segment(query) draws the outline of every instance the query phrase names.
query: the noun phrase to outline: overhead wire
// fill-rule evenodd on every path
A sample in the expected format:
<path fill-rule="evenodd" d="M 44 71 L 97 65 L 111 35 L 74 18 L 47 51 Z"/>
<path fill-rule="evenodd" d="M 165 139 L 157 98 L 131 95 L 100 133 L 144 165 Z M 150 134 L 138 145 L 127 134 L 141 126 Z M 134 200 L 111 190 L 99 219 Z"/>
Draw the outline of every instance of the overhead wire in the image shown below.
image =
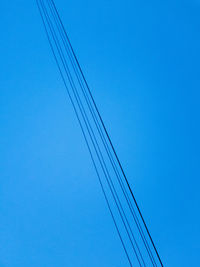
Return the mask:
<path fill-rule="evenodd" d="M 132 240 L 128 230 L 129 227 L 129 229 L 133 238 L 135 245 L 136 245 L 142 259 L 144 265 L 145 267 L 145 264 L 143 258 L 132 231 L 129 223 L 126 216 L 120 201 L 113 184 L 112 180 L 110 176 L 104 160 L 101 152 L 98 145 L 96 138 L 88 120 L 87 116 L 83 107 L 80 99 L 77 93 L 75 86 L 73 82 L 64 58 L 62 53 L 63 52 L 59 51 L 59 54 L 62 55 L 62 59 L 64 66 L 64 68 L 68 77 L 71 86 L 80 110 L 88 132 L 91 139 L 99 160 L 105 176 L 107 182 L 110 189 L 116 205 L 119 212 L 128 236 L 135 254 L 138 260 L 139 263 L 140 261 L 140 260 L 138 256 Z M 54 30 L 53 30 L 51 22 L 49 21 L 49 17 L 45 9 L 45 15 L 48 21 L 48 24 L 52 33 L 53 38 L 56 43 L 57 48 L 60 50 L 60 46 L 59 45 Z M 142 267 L 141 262 L 140 264 Z M 127 227 L 128 224 L 128 229 Z"/>
<path fill-rule="evenodd" d="M 147 241 L 142 228 L 140 225 L 139 221 L 133 207 L 129 197 L 126 191 L 126 189 L 124 185 L 120 175 L 112 156 L 110 149 L 104 136 L 98 120 L 91 104 L 91 102 L 86 93 L 85 90 L 84 86 L 81 79 L 80 78 L 79 73 L 76 68 L 76 64 L 74 64 L 73 59 L 73 55 L 70 55 L 70 52 L 68 46 L 67 41 L 69 41 L 66 35 L 61 23 L 59 26 L 58 20 L 60 21 L 59 16 L 57 11 L 56 13 L 55 6 L 55 5 L 52 0 L 47 0 L 48 4 L 52 14 L 55 20 L 56 26 L 57 27 L 64 45 L 66 51 L 72 65 L 74 71 L 78 80 L 80 86 L 85 98 L 93 118 L 98 131 L 109 158 L 111 162 L 113 168 L 116 175 L 121 188 L 126 199 L 134 220 L 141 235 L 141 237 L 143 241 L 148 253 L 153 265 L 153 266 L 157 266 L 154 258 Z M 54 10 L 52 10 L 51 5 L 52 3 Z M 56 14 L 54 12 L 55 9 Z M 64 37 L 63 35 L 64 32 Z"/>
<path fill-rule="evenodd" d="M 72 46 L 69 38 L 62 21 L 56 6 L 54 0 L 51 0 L 52 3 L 54 7 L 60 22 L 67 39 L 73 55 L 78 67 L 81 74 L 86 85 L 87 89 L 99 118 L 106 135 L 110 144 L 117 161 L 121 170 L 127 185 L 132 197 L 140 216 L 146 230 L 154 249 L 157 256 L 161 265 L 162 267 L 163 265 L 163 264 L 157 249 L 151 235 L 149 230 L 144 219 L 140 209 L 133 192 L 131 188 L 130 184 L 123 168 L 116 151 L 112 142 L 100 113 L 97 106 L 92 94 L 89 86 L 81 67 L 76 55 Z"/>
<path fill-rule="evenodd" d="M 121 211 L 120 214 L 121 216 Z M 133 250 L 135 251 L 135 249 Z M 115 198 L 115 200 L 116 200 L 116 199 Z M 119 208 L 119 207 L 118 206 L 118 208 Z M 123 220 L 123 222 L 124 222 L 124 221 Z M 127 231 L 127 228 L 126 229 Z M 130 239 L 130 236 L 129 237 Z M 137 252 L 135 252 L 135 253 L 136 253 Z M 141 264 L 140 263 L 140 265 L 141 265 Z"/>
<path fill-rule="evenodd" d="M 108 151 L 108 147 L 106 143 L 105 145 L 105 140 L 104 138 L 103 142 L 106 149 L 107 153 L 109 153 L 109 157 L 111 161 L 113 168 L 115 168 L 114 170 L 116 175 L 121 187 L 122 187 L 123 192 L 125 195 L 127 202 L 128 200 L 126 194 L 124 190 L 125 190 L 124 185 L 123 186 L 122 181 L 119 180 L 119 178 L 122 179 L 119 176 L 119 173 L 117 169 L 116 170 L 116 165 L 114 166 L 113 164 L 115 164 L 113 161 L 112 157 L 111 159 L 110 151 Z M 102 132 L 98 125 L 96 124 L 99 122 L 95 122 L 96 125 L 98 129 L 99 134 L 100 134 L 102 140 L 102 133 Z M 133 237 L 133 239 L 135 239 L 132 231 L 130 225 L 127 221 L 127 218 L 125 218 L 126 221 Z M 102 153 L 101 155 L 100 154 L 102 160 L 105 167 L 105 162 L 102 157 Z M 67 49 L 65 43 L 63 39 L 64 38 L 61 38 L 65 46 L 66 51 Z M 142 257 L 141 253 L 137 244 L 136 245 L 139 251 L 140 256 Z M 79 80 L 79 82 L 82 90 L 83 90 L 82 86 L 81 85 Z M 61 35 L 61 32 L 59 28 L 58 29 L 58 30 Z M 95 121 L 94 114 L 91 114 L 93 115 L 93 118 Z M 94 135 L 93 131 L 92 130 L 92 135 Z M 58 25 L 56 22 L 56 26 L 58 27 Z M 98 149 L 99 151 L 99 147 L 97 143 Z M 106 166 L 106 172 L 108 172 Z M 113 184 L 111 180 L 111 182 L 113 188 Z M 144 267 L 145 265 L 144 261 L 143 259 Z M 90 106 L 89 108 L 92 113 Z M 97 142 L 96 139 L 95 137 L 95 142 Z M 49 5 L 50 9 L 52 8 Z M 51 9 L 52 14 L 54 15 L 52 11 Z M 115 193 L 116 195 L 116 192 L 114 188 Z M 130 206 L 130 203 L 127 204 Z M 122 211 L 123 213 L 124 215 L 124 211 Z M 135 240 L 133 241 L 137 242 Z M 70 58 L 69 54 L 68 55 Z M 77 73 L 76 74 L 78 77 Z M 85 115 L 85 110 L 84 113 Z M 121 208 L 121 203 L 120 206 Z M 49 2 L 48 0 L 47 2 Z M 55 17 L 54 18 L 55 20 Z M 80 102 L 80 99 L 79 100 Z M 88 105 L 88 102 L 87 103 Z M 81 105 L 82 107 L 82 104 Z M 88 119 L 87 120 L 88 122 Z M 118 200 L 119 202 L 119 199 Z M 133 207 L 132 208 L 133 210 Z M 136 222 L 137 224 L 137 221 Z M 140 232 L 140 229 L 139 230 Z"/>
<path fill-rule="evenodd" d="M 105 191 L 104 187 L 97 168 L 90 146 L 88 141 L 82 124 L 75 105 L 74 104 L 73 100 L 70 94 L 63 74 L 57 58 L 47 29 L 42 12 L 40 4 L 39 5 L 40 0 L 36 0 L 37 4 L 42 20 L 42 22 L 44 26 L 51 49 L 58 68 L 62 79 L 64 83 L 66 89 L 71 102 L 76 116 L 85 140 L 87 148 L 88 148 L 90 156 L 96 172 L 102 191 L 112 218 L 119 237 L 124 250 L 129 263 L 131 267 L 133 266 L 131 260 L 129 256 L 125 245 L 121 235 L 115 219 L 110 205 L 107 197 Z"/>
<path fill-rule="evenodd" d="M 161 265 L 163 265 L 145 222 L 134 196 L 121 164 L 115 150 L 95 102 L 92 95 L 86 80 L 74 51 L 67 34 L 54 2 L 53 0 L 47 0 L 47 3 L 53 18 L 55 24 L 73 68 L 79 84 L 84 96 L 90 112 L 95 124 L 100 137 L 116 176 L 121 188 L 129 207 L 134 220 L 153 266 L 157 266 L 156 262 L 139 221 L 131 202 L 130 199 L 118 170 L 110 149 L 108 143 L 109 143 L 119 166 L 128 188 L 130 192 L 140 216 L 151 242 Z M 44 3 L 42 0 L 36 0 L 49 42 L 57 64 L 74 109 L 86 142 L 94 166 L 98 177 L 100 180 L 101 188 L 103 185 L 95 163 L 84 129 L 78 114 L 77 109 L 74 104 L 68 88 L 62 71 L 55 53 L 54 48 L 51 42 L 50 33 L 53 39 L 69 82 L 73 92 L 74 96 L 88 133 L 106 179 L 108 185 L 120 215 L 138 262 L 140 266 L 142 266 L 140 260 L 142 260 L 143 265 L 146 266 L 145 262 L 135 238 L 119 198 L 103 157 L 102 153 L 86 112 L 78 93 L 77 89 L 72 77 L 67 63 L 58 39 Z M 122 244 L 130 265 L 132 265 L 125 243 L 124 243 L 109 203 L 104 187 L 102 189 L 109 209 Z M 89 97 L 85 90 L 84 83 L 89 94 Z M 50 32 L 47 31 L 46 23 L 48 25 Z M 139 256 L 136 251 L 135 246 L 136 246 Z"/>

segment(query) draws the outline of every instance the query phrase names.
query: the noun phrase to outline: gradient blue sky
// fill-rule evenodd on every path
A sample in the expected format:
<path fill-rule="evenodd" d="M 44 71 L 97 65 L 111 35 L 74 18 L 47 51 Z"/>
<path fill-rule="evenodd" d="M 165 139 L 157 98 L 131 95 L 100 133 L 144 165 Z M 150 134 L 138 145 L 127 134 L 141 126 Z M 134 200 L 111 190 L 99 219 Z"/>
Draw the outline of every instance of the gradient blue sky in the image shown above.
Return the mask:
<path fill-rule="evenodd" d="M 200 106 L 200 2 L 193 0 L 146 1 L 132 0 L 72 1 L 56 0 L 57 5 L 102 115 L 112 138 L 158 249 L 165 265 L 170 267 L 199 266 L 200 221 L 199 204 L 200 172 L 199 168 L 200 156 L 200 128 L 199 124 Z M 115 267 L 128 266 L 104 200 L 81 133 L 48 45 L 35 2 L 31 1 L 0 1 L 0 30 L 1 34 L 0 49 L 0 174 L 0 267 L 80 267 Z"/>

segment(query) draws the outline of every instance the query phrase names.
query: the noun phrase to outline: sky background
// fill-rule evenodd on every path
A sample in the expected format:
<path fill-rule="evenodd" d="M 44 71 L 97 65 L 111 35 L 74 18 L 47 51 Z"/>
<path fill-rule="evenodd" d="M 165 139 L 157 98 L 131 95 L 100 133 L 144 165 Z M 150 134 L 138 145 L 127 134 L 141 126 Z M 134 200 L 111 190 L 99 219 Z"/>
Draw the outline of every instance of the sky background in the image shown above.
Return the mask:
<path fill-rule="evenodd" d="M 71 1 L 57 0 L 56 3 L 84 72 L 91 87 L 93 94 L 133 189 L 138 202 L 165 266 L 199 266 L 200 236 L 199 190 L 200 186 L 200 128 L 199 124 L 200 106 L 200 2 L 193 0 L 146 1 L 132 0 Z M 101 192 L 86 146 L 51 53 L 36 5 L 34 1 L 0 1 L 0 53 L 1 57 L 0 66 L 0 267 L 64 267 L 90 267 L 119 267 L 128 265 Z"/>

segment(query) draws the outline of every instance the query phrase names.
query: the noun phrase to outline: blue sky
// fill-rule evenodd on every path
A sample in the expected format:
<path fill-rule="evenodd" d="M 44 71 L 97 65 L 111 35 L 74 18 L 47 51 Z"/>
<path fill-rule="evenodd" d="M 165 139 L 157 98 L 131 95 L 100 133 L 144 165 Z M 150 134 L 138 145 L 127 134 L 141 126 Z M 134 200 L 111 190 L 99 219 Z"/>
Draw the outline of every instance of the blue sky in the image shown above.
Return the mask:
<path fill-rule="evenodd" d="M 137 199 L 161 256 L 166 266 L 197 266 L 199 262 L 200 217 L 199 210 L 200 197 L 199 192 L 200 128 L 199 124 L 200 106 L 200 73 L 199 69 L 200 55 L 200 15 L 200 3 L 196 1 L 142 1 L 136 0 L 112 1 L 84 1 L 76 0 L 70 1 L 56 0 L 57 5 L 101 113 L 134 191 Z M 1 60 L 0 65 L 0 212 L 0 266 L 7 267 L 38 266 L 44 267 L 67 266 L 103 266 L 107 267 L 128 266 L 104 200 L 84 141 L 49 48 L 35 2 L 31 1 L 14 0 L 0 3 Z"/>

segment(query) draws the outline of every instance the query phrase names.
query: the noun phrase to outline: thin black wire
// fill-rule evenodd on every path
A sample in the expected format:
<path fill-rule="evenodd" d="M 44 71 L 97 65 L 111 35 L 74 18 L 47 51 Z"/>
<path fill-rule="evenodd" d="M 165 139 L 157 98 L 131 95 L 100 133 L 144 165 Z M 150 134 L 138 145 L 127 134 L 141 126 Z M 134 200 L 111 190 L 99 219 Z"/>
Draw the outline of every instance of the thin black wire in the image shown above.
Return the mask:
<path fill-rule="evenodd" d="M 144 219 L 138 204 L 136 200 L 130 185 L 123 168 L 117 154 L 115 149 L 112 143 L 111 139 L 105 126 L 104 122 L 102 118 L 95 102 L 88 84 L 81 67 L 74 51 L 70 41 L 67 33 L 61 19 L 57 9 L 53 0 L 51 0 L 53 4 L 65 34 L 70 46 L 71 50 L 76 62 L 82 76 L 87 88 L 93 104 L 100 120 L 107 137 L 112 149 L 118 163 L 123 175 L 127 185 L 132 197 L 138 211 L 143 223 L 151 242 L 161 265 L 163 267 L 163 264 L 155 245 L 149 230 Z"/>
<path fill-rule="evenodd" d="M 91 157 L 92 161 L 100 183 L 105 199 L 113 220 L 118 234 L 123 247 L 126 255 L 129 262 L 130 266 L 133 266 L 131 261 L 124 243 L 122 238 L 118 227 L 110 206 L 108 199 L 106 195 L 105 190 L 98 171 L 90 147 L 85 133 L 80 119 L 77 111 L 70 93 L 68 88 L 64 77 L 60 66 L 53 47 L 48 31 L 46 27 L 46 26 L 38 0 L 36 0 L 36 1 L 39 11 L 45 30 L 53 55 L 60 73 L 66 89 L 76 115 L 78 121 L 85 140 L 87 146 Z"/>
<path fill-rule="evenodd" d="M 136 252 L 133 244 L 129 234 L 126 226 L 121 213 L 118 204 L 117 206 L 120 213 L 120 215 L 123 221 L 125 227 L 128 235 L 129 235 L 129 238 L 133 247 L 135 253 L 138 260 L 139 262 L 139 259 Z M 110 190 L 112 190 L 110 186 L 110 185 L 109 183 Z M 125 213 L 123 211 L 123 213 L 125 217 Z M 107 181 L 109 184 L 108 180 Z M 79 107 L 80 109 L 80 106 Z M 83 117 L 83 114 L 82 115 Z M 93 144 L 94 146 L 94 143 Z M 113 195 L 113 192 L 112 193 Z M 114 198 L 114 195 L 113 196 Z M 116 199 L 115 200 L 116 202 Z M 117 202 L 116 203 L 117 205 Z M 121 207 L 122 209 L 122 206 Z M 135 242 L 135 239 L 134 240 Z"/>
<path fill-rule="evenodd" d="M 43 5 L 42 5 L 47 22 L 58 51 L 64 67 L 66 73 L 75 97 L 80 111 L 85 123 L 88 132 L 90 136 L 92 142 L 95 149 L 95 151 L 99 160 L 108 184 L 116 205 L 119 212 L 130 241 L 135 254 L 140 265 L 141 267 L 141 264 L 138 256 L 133 243 L 126 225 L 126 222 L 130 230 L 133 237 L 135 243 L 139 251 L 141 257 L 144 264 L 145 265 L 144 261 L 139 248 L 136 241 L 131 228 L 124 211 L 122 206 L 115 189 L 103 158 L 94 134 L 89 122 L 89 121 L 82 105 L 80 102 L 80 99 L 78 95 L 77 97 L 77 92 L 74 84 L 70 74 L 69 71 L 68 67 L 63 54 L 56 34 L 52 25 L 47 11 L 45 6 Z M 98 152 L 97 153 L 96 147 L 94 143 L 94 142 L 95 140 L 95 142 L 97 146 Z M 100 155 L 101 159 L 99 157 L 98 151 Z M 92 133 L 92 137 L 90 131 L 90 129 Z M 117 200 L 119 204 L 118 206 Z M 102 164 L 103 161 L 103 166 Z M 124 220 L 125 217 L 125 222 Z M 94 141 L 93 140 L 94 137 Z"/>
<path fill-rule="evenodd" d="M 74 62 L 73 57 L 70 52 L 67 42 L 65 38 L 65 34 L 63 37 L 63 33 L 62 26 L 60 26 L 59 19 L 55 11 L 55 9 L 53 5 L 52 6 L 52 1 L 47 1 L 53 17 L 57 28 L 59 32 L 64 46 L 71 63 L 82 91 L 86 100 L 88 106 L 94 120 L 96 126 L 99 133 L 104 146 L 113 168 L 116 175 L 119 183 L 127 202 L 135 222 L 146 249 L 153 265 L 157 267 L 157 265 L 147 241 L 142 228 L 140 224 L 136 214 L 134 210 L 128 194 L 127 193 L 126 188 L 125 188 L 121 177 L 114 161 L 109 147 L 102 132 L 102 130 L 92 106 L 90 100 L 87 95 L 85 91 L 85 89 L 81 79 L 75 63 Z"/>
<path fill-rule="evenodd" d="M 69 76 L 68 77 L 70 80 Z M 76 100 L 78 101 L 77 98 Z M 72 84 L 71 85 L 72 87 Z"/>
<path fill-rule="evenodd" d="M 54 19 L 54 21 L 59 32 L 64 45 L 64 46 L 74 70 L 80 86 L 83 92 L 86 99 L 86 101 L 88 105 L 96 126 L 100 135 L 101 139 L 103 143 L 112 165 L 116 175 L 119 183 L 124 194 L 127 202 L 131 211 L 131 213 L 135 212 L 131 204 L 130 199 L 128 199 L 128 195 L 126 191 L 118 171 L 116 167 L 116 165 L 113 159 L 110 151 L 108 150 L 109 148 L 107 143 L 105 143 L 106 141 L 104 137 L 103 135 L 102 137 L 102 131 L 100 127 L 99 129 L 99 124 L 95 117 L 96 115 L 93 110 L 90 109 L 92 108 L 90 103 L 88 103 L 88 99 L 86 97 L 83 86 L 81 82 L 76 69 L 73 62 L 71 57 L 70 56 L 68 48 L 63 37 L 62 32 L 56 19 L 55 14 L 52 9 L 48 2 L 48 4 L 50 10 Z M 149 254 L 148 248 L 150 251 L 147 241 L 145 237 L 142 229 L 140 225 L 138 225 L 138 218 L 136 221 L 136 217 L 135 219 L 134 214 L 132 214 L 143 241 L 153 265 L 155 266 L 154 263 L 156 264 L 154 259 L 154 262 L 153 263 L 151 256 L 153 257 L 151 250 Z M 142 256 L 139 247 L 136 245 L 139 251 L 141 258 Z M 129 223 L 129 229 L 131 228 Z M 146 244 L 145 242 L 146 240 Z"/>

